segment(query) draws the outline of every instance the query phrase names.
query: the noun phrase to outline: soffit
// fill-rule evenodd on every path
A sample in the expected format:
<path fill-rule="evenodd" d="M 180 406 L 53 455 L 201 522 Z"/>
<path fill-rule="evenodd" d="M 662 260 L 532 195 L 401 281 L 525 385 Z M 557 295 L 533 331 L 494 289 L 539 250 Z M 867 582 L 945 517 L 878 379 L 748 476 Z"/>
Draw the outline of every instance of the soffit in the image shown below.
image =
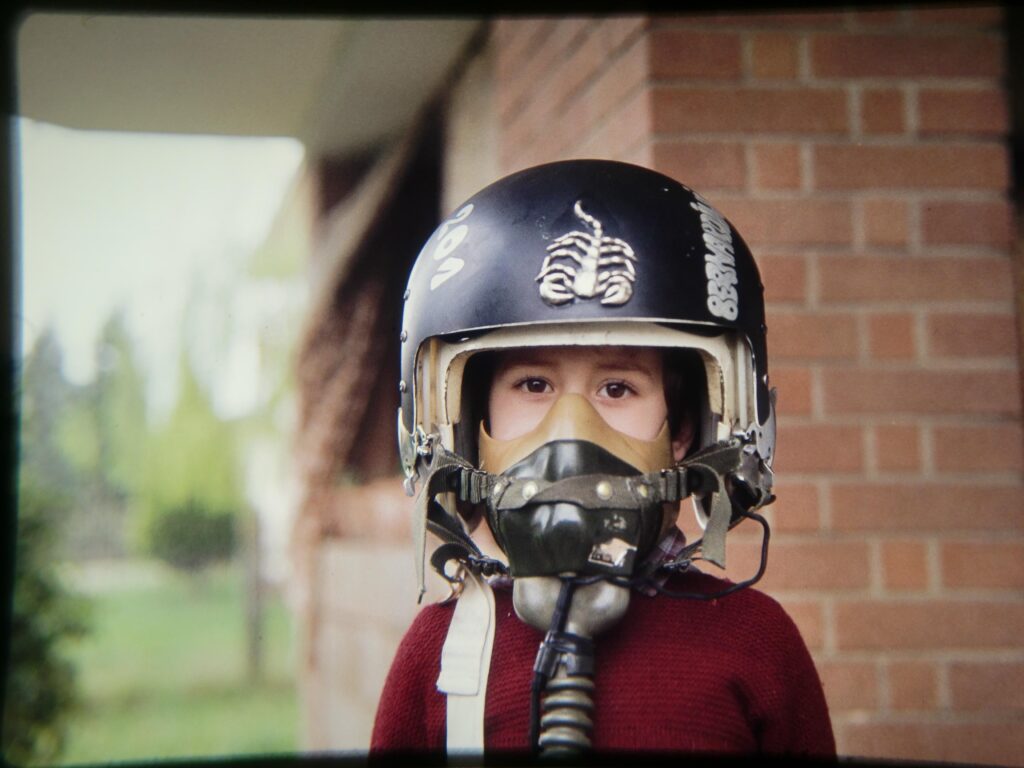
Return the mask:
<path fill-rule="evenodd" d="M 16 33 L 16 101 L 18 115 L 79 129 L 260 136 L 286 136 L 300 139 L 311 154 L 341 154 L 386 142 L 401 133 L 443 81 L 479 24 L 479 19 L 327 18 L 38 13 L 25 16 Z"/>

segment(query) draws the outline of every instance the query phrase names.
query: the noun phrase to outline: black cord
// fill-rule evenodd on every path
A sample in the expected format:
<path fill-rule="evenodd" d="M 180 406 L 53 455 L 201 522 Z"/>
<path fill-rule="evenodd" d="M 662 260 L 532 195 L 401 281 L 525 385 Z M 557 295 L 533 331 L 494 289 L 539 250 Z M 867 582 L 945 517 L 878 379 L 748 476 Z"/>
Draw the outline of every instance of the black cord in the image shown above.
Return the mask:
<path fill-rule="evenodd" d="M 753 585 L 762 578 L 767 566 L 768 547 L 770 538 L 770 529 L 764 517 L 752 511 L 741 513 L 743 517 L 751 519 L 759 523 L 763 530 L 763 536 L 758 570 L 752 578 L 737 583 L 717 592 L 711 593 L 701 593 L 669 590 L 660 585 L 653 578 L 649 577 L 631 586 L 646 586 L 655 589 L 658 593 L 669 597 L 681 599 L 692 599 L 708 601 L 716 600 Z M 677 564 L 683 566 L 682 570 L 689 566 L 690 561 L 683 561 Z M 670 573 L 675 572 L 675 568 L 662 566 L 662 570 L 666 570 Z"/>

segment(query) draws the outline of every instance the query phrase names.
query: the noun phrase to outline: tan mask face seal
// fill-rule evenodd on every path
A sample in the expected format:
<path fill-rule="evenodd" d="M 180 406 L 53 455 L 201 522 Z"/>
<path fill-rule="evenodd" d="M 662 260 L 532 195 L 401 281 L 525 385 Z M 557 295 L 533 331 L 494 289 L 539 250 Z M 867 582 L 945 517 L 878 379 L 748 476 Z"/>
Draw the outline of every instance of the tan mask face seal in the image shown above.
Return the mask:
<path fill-rule="evenodd" d="M 630 437 L 609 426 L 585 397 L 578 394 L 566 394 L 559 397 L 539 424 L 525 435 L 509 440 L 496 440 L 490 437 L 482 422 L 479 431 L 479 468 L 495 474 L 500 474 L 544 445 L 559 440 L 579 440 L 595 444 L 637 469 L 642 474 L 673 466 L 673 454 L 667 421 L 653 440 L 648 441 Z"/>

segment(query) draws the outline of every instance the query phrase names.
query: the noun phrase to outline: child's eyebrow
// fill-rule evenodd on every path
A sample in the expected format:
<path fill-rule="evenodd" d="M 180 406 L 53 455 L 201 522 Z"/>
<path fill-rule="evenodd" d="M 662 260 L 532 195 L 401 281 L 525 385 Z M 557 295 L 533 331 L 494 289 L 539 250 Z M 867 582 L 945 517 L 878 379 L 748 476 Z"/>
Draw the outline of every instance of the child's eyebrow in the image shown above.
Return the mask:
<path fill-rule="evenodd" d="M 525 354 L 502 360 L 497 364 L 497 370 L 506 370 L 519 367 L 524 367 L 537 366 L 551 364 L 551 360 L 539 354 Z"/>
<path fill-rule="evenodd" d="M 646 361 L 642 361 L 641 357 L 628 351 L 625 351 L 620 348 L 615 348 L 604 355 L 597 363 L 596 367 L 601 370 L 612 369 L 652 373 L 652 366 Z"/>
<path fill-rule="evenodd" d="M 600 353 L 601 357 L 595 364 L 595 369 L 601 372 L 623 372 L 645 374 L 653 377 L 657 375 L 650 365 L 638 361 L 636 356 L 618 347 L 608 351 Z M 537 349 L 517 351 L 515 354 L 501 360 L 496 367 L 496 371 L 503 372 L 523 368 L 552 366 L 558 364 L 561 354 L 542 348 Z M 572 354 L 563 350 L 562 354 Z"/>
<path fill-rule="evenodd" d="M 636 362 L 632 360 L 610 360 L 612 361 L 602 362 L 596 366 L 599 371 L 638 373 L 654 376 L 655 372 L 648 366 Z"/>

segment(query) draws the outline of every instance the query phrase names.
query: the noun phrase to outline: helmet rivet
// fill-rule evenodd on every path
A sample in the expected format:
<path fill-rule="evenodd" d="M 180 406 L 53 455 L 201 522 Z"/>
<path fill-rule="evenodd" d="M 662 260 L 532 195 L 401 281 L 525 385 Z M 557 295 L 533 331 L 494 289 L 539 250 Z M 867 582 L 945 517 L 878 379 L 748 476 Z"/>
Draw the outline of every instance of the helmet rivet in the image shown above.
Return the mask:
<path fill-rule="evenodd" d="M 399 389 L 400 393 L 405 393 L 407 389 L 406 381 L 402 380 L 399 383 Z"/>
<path fill-rule="evenodd" d="M 400 335 L 400 340 L 403 344 L 404 343 L 408 340 L 408 335 L 407 331 L 403 330 Z"/>
<path fill-rule="evenodd" d="M 528 500 L 534 496 L 538 492 L 538 487 L 536 483 L 532 481 L 528 481 L 523 487 L 521 493 L 524 500 Z"/>
<path fill-rule="evenodd" d="M 599 498 L 607 501 L 612 495 L 612 487 L 610 482 L 606 480 L 602 480 L 597 485 L 595 490 Z"/>
<path fill-rule="evenodd" d="M 637 491 L 641 498 L 647 499 L 649 495 L 649 489 L 647 485 L 640 485 L 637 487 Z"/>
<path fill-rule="evenodd" d="M 495 499 L 499 497 L 504 489 L 504 484 L 501 482 L 497 482 L 494 486 L 492 490 L 492 494 Z"/>
<path fill-rule="evenodd" d="M 408 288 L 404 291 L 403 296 L 403 301 L 407 301 L 410 296 L 410 291 Z"/>

